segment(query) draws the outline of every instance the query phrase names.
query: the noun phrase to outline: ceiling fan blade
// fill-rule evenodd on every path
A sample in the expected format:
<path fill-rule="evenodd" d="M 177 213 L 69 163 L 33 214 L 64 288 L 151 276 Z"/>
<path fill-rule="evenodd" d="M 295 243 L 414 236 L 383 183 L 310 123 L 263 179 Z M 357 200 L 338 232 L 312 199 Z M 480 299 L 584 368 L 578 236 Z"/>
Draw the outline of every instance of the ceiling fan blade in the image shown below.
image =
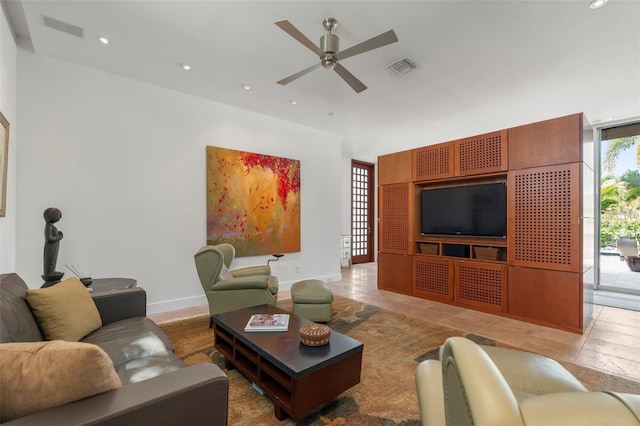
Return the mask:
<path fill-rule="evenodd" d="M 285 85 L 307 74 L 317 68 L 321 66 L 321 64 L 317 63 L 303 70 L 296 73 L 277 82 L 278 83 L 282 85 Z"/>
<path fill-rule="evenodd" d="M 341 60 L 390 44 L 399 41 L 393 29 L 355 45 L 337 53 L 333 56 L 337 60 Z"/>
<path fill-rule="evenodd" d="M 358 94 L 368 88 L 359 80 L 345 68 L 340 64 L 336 63 L 334 70 L 350 87 Z"/>
<path fill-rule="evenodd" d="M 283 20 L 281 21 L 275 22 L 276 25 L 295 39 L 318 55 L 320 57 L 324 55 L 324 52 L 315 44 L 310 40 L 287 20 Z"/>

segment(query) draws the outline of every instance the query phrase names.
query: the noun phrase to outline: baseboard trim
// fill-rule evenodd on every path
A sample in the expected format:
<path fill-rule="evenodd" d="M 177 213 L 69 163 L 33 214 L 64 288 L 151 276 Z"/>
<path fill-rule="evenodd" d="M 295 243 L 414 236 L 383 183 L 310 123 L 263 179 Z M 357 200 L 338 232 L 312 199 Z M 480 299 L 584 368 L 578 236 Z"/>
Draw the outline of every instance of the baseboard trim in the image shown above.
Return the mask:
<path fill-rule="evenodd" d="M 205 294 L 201 296 L 191 297 L 147 304 L 147 314 L 150 315 L 197 307 L 208 304 Z"/>
<path fill-rule="evenodd" d="M 207 305 L 207 300 L 204 294 L 201 296 L 192 297 L 152 303 L 147 304 L 147 314 L 149 315 L 158 314 L 185 309 Z M 335 274 L 318 277 L 308 277 L 293 281 L 281 282 L 279 284 L 279 291 L 289 291 L 294 283 L 306 279 L 318 279 L 329 283 L 332 282 L 339 281 L 343 278 L 341 274 Z"/>

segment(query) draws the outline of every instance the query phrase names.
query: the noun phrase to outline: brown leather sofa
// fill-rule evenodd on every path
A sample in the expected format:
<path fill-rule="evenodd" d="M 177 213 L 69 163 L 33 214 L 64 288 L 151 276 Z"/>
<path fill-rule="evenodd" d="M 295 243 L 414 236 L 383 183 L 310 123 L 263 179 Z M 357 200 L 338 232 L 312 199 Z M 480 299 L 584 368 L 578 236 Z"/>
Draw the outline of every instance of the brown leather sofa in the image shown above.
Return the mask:
<path fill-rule="evenodd" d="M 8 425 L 126 425 L 144 424 L 163 425 L 226 425 L 228 413 L 228 378 L 215 364 L 205 363 L 187 367 L 175 356 L 171 343 L 159 327 L 146 317 L 146 292 L 141 288 L 133 288 L 122 291 L 101 293 L 93 296 L 102 320 L 102 327 L 86 336 L 80 341 L 94 344 L 103 349 L 112 361 L 123 386 L 94 396 L 60 406 L 43 410 L 2 424 Z M 24 297 L 27 286 L 16 273 L 0 274 L 0 343 L 21 342 L 35 342 L 45 340 Z"/>

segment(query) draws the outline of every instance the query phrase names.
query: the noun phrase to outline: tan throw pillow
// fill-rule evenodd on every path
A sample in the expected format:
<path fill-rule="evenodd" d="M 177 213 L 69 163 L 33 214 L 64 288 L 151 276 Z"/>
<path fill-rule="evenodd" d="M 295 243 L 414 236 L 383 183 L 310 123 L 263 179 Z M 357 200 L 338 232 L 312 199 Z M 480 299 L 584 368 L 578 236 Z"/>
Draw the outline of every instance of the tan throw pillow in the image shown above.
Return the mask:
<path fill-rule="evenodd" d="M 86 343 L 57 341 L 45 342 L 11 343 L 0 344 L 0 398 L 2 405 L 0 412 L 0 423 L 28 415 L 45 409 L 58 406 L 122 387 L 121 382 L 108 355 L 98 346 Z"/>
<path fill-rule="evenodd" d="M 26 290 L 25 297 L 46 339 L 51 340 L 79 341 L 83 337 L 102 326 L 102 321 L 96 306 L 84 285 L 77 278 L 73 277 L 47 288 Z"/>
<path fill-rule="evenodd" d="M 232 274 L 225 264 L 223 263 L 220 274 L 219 275 L 219 280 L 225 280 L 229 279 L 234 278 Z"/>

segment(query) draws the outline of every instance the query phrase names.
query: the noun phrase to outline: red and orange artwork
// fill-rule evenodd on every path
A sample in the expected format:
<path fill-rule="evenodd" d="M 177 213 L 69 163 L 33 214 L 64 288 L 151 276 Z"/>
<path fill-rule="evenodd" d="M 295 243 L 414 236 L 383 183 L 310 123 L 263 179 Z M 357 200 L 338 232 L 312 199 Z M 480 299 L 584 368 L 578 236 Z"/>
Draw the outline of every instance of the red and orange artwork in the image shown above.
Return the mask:
<path fill-rule="evenodd" d="M 236 256 L 249 256 L 266 254 L 300 252 L 300 161 L 284 158 L 222 148 L 207 146 L 207 244 L 218 244 L 224 242 L 232 244 L 236 251 Z"/>

